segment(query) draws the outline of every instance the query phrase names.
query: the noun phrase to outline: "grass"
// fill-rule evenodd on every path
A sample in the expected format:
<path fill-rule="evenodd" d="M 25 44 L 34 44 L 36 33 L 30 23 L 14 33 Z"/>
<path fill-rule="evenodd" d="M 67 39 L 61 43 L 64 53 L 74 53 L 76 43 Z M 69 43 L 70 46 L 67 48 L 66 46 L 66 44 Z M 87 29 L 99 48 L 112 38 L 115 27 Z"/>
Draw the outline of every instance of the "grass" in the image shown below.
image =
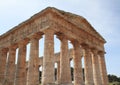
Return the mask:
<path fill-rule="evenodd" d="M 120 82 L 111 82 L 113 83 L 109 83 L 109 85 L 120 85 Z"/>

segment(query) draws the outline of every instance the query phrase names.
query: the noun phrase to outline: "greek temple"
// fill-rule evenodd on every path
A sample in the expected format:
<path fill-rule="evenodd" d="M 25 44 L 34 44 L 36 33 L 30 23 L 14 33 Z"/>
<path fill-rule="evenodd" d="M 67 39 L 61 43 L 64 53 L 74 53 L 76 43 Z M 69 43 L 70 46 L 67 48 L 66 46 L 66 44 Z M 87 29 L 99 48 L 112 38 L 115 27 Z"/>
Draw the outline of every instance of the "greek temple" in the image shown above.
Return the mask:
<path fill-rule="evenodd" d="M 2 35 L 0 35 L 0 85 L 40 85 L 39 68 L 41 65 L 42 67 L 41 85 L 108 85 L 107 70 L 106 71 L 105 56 L 105 50 L 104 45 L 106 42 L 105 40 L 92 26 L 84 17 L 68 12 L 63 11 L 55 8 L 53 7 L 47 7 L 47 8 L 36 14 L 27 20 L 21 23 Z M 39 43 L 39 40 L 43 39 L 44 37 L 44 50 L 43 57 L 39 57 L 39 53 L 40 53 L 39 47 L 41 47 Z M 56 53 L 55 54 L 54 44 L 55 40 L 54 39 L 54 35 L 60 42 L 60 46 L 57 47 L 60 48 L 60 52 Z M 72 81 L 70 64 L 71 58 L 73 61 L 74 76 L 74 81 Z M 26 47 L 29 42 L 30 44 L 30 52 L 29 59 L 26 63 L 26 55 L 27 49 Z M 55 68 L 54 64 L 57 63 L 57 77 L 55 80 Z M 68 48 L 68 40 L 73 46 L 72 50 Z M 20 49 L 18 51 L 17 63 L 15 65 L 16 55 L 16 49 Z M 82 58 L 84 58 L 84 75 L 83 73 L 82 62 Z"/>

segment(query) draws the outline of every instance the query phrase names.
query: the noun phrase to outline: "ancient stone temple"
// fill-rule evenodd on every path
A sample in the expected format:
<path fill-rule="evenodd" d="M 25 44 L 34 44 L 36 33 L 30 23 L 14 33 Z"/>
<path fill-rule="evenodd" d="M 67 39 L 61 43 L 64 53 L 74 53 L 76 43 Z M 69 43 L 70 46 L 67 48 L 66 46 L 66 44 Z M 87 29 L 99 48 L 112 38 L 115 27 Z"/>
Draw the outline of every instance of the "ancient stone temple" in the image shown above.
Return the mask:
<path fill-rule="evenodd" d="M 49 7 L 36 14 L 29 19 L 15 27 L 7 32 L 0 36 L 0 84 L 3 85 L 39 85 L 40 83 L 39 70 L 39 66 L 43 66 L 42 67 L 41 85 L 53 85 L 55 84 L 64 85 L 108 85 L 108 81 L 106 68 L 104 55 L 105 53 L 104 45 L 106 42 L 104 38 L 92 27 L 86 19 L 81 16 L 77 15 L 67 12 L 62 11 L 52 7 Z M 58 53 L 54 53 L 54 36 L 55 34 L 60 41 L 60 52 Z M 39 57 L 39 46 L 39 40 L 43 38 L 44 35 L 44 53 L 43 57 Z M 74 67 L 74 81 L 72 81 L 71 77 L 70 60 L 73 59 Z M 27 52 L 26 46 L 29 42 L 30 44 L 30 50 L 29 61 L 26 62 L 26 50 Z M 54 63 L 57 63 L 57 79 L 55 79 L 55 70 Z M 68 49 L 68 41 L 70 41 L 73 46 L 73 48 L 72 49 Z M 82 64 L 82 58 L 84 58 L 84 73 L 83 75 Z M 16 55 L 16 49 L 18 49 L 17 65 L 16 63 L 15 65 Z"/>

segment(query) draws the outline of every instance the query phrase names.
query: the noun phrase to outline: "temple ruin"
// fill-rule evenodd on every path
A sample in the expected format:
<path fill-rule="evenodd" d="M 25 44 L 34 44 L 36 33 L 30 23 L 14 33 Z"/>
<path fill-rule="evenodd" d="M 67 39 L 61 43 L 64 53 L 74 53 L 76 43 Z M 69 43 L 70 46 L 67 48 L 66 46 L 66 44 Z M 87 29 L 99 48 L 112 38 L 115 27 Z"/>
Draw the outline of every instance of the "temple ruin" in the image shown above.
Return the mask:
<path fill-rule="evenodd" d="M 43 66 L 42 72 L 42 76 L 41 85 L 55 85 L 53 84 L 65 85 L 108 85 L 108 81 L 106 67 L 104 54 L 105 54 L 104 44 L 106 43 L 105 39 L 92 27 L 86 19 L 81 16 L 60 10 L 53 7 L 49 7 L 36 14 L 29 19 L 10 30 L 2 35 L 0 35 L 0 84 L 3 85 L 38 85 L 40 84 L 39 79 L 39 66 Z M 44 39 L 44 53 L 43 57 L 39 58 L 39 40 L 43 38 L 43 34 L 45 36 Z M 60 41 L 60 52 L 55 54 L 54 51 L 54 36 L 55 34 Z M 73 59 L 74 65 L 74 81 L 72 81 L 71 77 L 70 60 Z M 29 42 L 30 44 L 30 51 L 29 60 L 30 61 L 26 62 L 26 46 Z M 57 78 L 55 81 L 55 69 L 54 65 L 55 61 L 57 64 Z M 68 39 L 73 46 L 73 49 L 68 49 Z M 17 64 L 15 64 L 16 53 L 16 49 L 19 49 L 18 52 Z M 84 58 L 84 74 L 83 74 L 82 67 L 82 63 L 81 59 Z M 83 80 L 83 75 L 84 75 L 85 80 L 84 78 Z"/>

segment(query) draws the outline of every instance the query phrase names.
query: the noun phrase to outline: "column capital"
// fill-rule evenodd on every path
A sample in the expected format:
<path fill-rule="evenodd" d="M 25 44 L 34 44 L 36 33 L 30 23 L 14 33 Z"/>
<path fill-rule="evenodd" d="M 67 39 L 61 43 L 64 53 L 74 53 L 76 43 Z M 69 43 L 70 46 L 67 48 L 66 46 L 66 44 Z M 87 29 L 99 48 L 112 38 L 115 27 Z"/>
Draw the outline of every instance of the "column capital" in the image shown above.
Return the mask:
<path fill-rule="evenodd" d="M 79 45 L 80 46 L 79 42 L 77 40 L 73 40 L 70 42 L 74 45 L 72 46 L 78 46 Z"/>
<path fill-rule="evenodd" d="M 92 51 L 90 47 L 88 46 L 90 45 L 84 44 L 81 45 L 82 47 L 85 51 L 85 53 L 91 52 Z"/>
<path fill-rule="evenodd" d="M 18 44 L 18 48 L 19 47 L 26 45 L 27 45 L 28 41 L 24 40 L 22 42 L 21 40 Z"/>
<path fill-rule="evenodd" d="M 13 45 L 12 45 L 7 48 L 9 49 L 16 49 L 17 48 L 17 44 Z"/>
<path fill-rule="evenodd" d="M 33 39 L 38 40 L 42 38 L 42 34 L 40 33 L 36 34 L 35 34 L 29 37 L 30 40 L 35 40 Z"/>
<path fill-rule="evenodd" d="M 50 28 L 48 28 L 41 31 L 45 34 L 54 34 L 55 33 L 54 29 Z"/>
<path fill-rule="evenodd" d="M 98 50 L 96 48 L 92 48 L 91 50 L 94 54 L 98 54 Z"/>
<path fill-rule="evenodd" d="M 10 56 L 14 56 L 15 52 L 16 54 L 16 48 L 18 47 L 10 46 L 9 49 L 9 54 Z"/>
<path fill-rule="evenodd" d="M 60 41 L 67 40 L 68 40 L 66 36 L 63 34 L 59 34 L 61 35 L 57 35 L 57 37 Z"/>
<path fill-rule="evenodd" d="M 76 51 L 80 53 L 79 57 L 80 55 L 82 59 L 83 53 L 83 49 L 79 42 L 76 40 L 70 42 L 73 44 L 73 51 Z M 80 51 L 77 51 L 78 50 Z"/>
<path fill-rule="evenodd" d="M 103 55 L 107 53 L 103 51 L 98 51 L 98 52 L 99 55 Z"/>
<path fill-rule="evenodd" d="M 88 46 L 90 45 L 88 45 L 84 43 L 80 45 L 82 46 L 82 48 L 86 50 L 91 48 Z"/>

